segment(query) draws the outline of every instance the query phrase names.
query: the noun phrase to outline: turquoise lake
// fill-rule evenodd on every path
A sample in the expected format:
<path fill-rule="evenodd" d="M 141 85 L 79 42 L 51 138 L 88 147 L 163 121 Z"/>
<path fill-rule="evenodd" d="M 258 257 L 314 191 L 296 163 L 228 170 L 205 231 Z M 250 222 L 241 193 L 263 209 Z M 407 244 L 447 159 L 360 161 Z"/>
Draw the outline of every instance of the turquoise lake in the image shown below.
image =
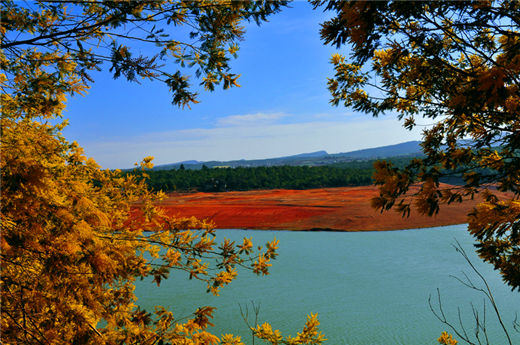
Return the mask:
<path fill-rule="evenodd" d="M 457 239 L 469 255 L 472 261 L 488 281 L 515 344 L 520 344 L 520 334 L 512 329 L 515 313 L 520 312 L 520 294 L 505 286 L 497 272 L 474 255 L 473 242 L 464 225 L 446 227 L 386 232 L 303 232 L 236 230 L 217 230 L 217 239 L 227 238 L 238 241 L 245 237 L 252 237 L 254 245 L 263 244 L 274 237 L 280 240 L 279 253 L 268 276 L 258 277 L 245 270 L 240 271 L 236 280 L 222 289 L 219 297 L 207 294 L 203 283 L 188 279 L 186 273 L 175 272 L 158 288 L 149 281 L 137 282 L 136 292 L 141 306 L 150 311 L 154 305 L 163 305 L 172 310 L 177 318 L 189 315 L 198 307 L 207 305 L 216 307 L 213 334 L 230 333 L 242 336 L 243 343 L 252 344 L 250 333 L 241 317 L 239 305 L 249 306 L 251 316 L 251 301 L 260 306 L 258 323 L 266 321 L 286 335 L 295 335 L 303 326 L 308 313 L 318 313 L 320 328 L 328 340 L 325 344 L 372 345 L 389 345 L 438 344 L 436 340 L 443 330 L 450 330 L 435 318 L 428 306 L 429 295 L 435 303 L 439 288 L 446 317 L 458 326 L 458 307 L 468 333 L 473 334 L 474 325 L 471 302 L 482 314 L 484 295 L 464 286 L 451 276 L 462 278 L 465 271 L 478 285 L 482 285 L 463 258 L 452 246 Z M 489 302 L 486 307 L 487 327 L 491 345 L 507 344 Z"/>

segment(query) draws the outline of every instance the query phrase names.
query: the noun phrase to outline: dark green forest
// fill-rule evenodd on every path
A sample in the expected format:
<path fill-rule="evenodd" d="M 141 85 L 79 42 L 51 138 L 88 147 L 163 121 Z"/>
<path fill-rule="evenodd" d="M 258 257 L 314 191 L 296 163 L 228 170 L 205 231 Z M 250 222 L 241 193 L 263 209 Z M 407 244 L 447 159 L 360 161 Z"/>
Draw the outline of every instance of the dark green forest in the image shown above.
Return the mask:
<path fill-rule="evenodd" d="M 248 167 L 226 168 L 203 168 L 199 170 L 166 170 L 150 172 L 149 184 L 154 190 L 173 191 L 202 191 L 207 192 L 240 191 L 259 189 L 304 189 L 326 187 L 355 186 L 371 184 L 372 169 L 348 169 L 325 166 L 321 167 L 293 166 L 278 166 L 276 167 Z"/>
<path fill-rule="evenodd" d="M 263 189 L 303 189 L 371 185 L 372 181 L 373 167 L 374 160 L 366 160 L 323 166 L 300 166 L 240 167 L 232 168 L 228 167 L 210 168 L 204 166 L 197 170 L 180 168 L 167 170 L 152 170 L 147 172 L 149 176 L 148 183 L 151 188 L 157 191 L 161 190 L 167 192 L 178 191 L 182 192 L 191 191 L 213 192 L 254 190 Z M 389 159 L 395 166 L 403 166 L 411 160 L 409 156 Z"/>

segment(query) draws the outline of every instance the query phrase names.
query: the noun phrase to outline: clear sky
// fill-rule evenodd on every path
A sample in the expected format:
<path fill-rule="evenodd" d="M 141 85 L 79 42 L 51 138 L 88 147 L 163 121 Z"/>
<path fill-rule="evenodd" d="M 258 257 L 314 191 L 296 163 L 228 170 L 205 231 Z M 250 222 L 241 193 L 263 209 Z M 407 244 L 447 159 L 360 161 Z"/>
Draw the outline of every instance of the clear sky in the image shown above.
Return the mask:
<path fill-rule="evenodd" d="M 308 2 L 297 1 L 280 13 L 270 17 L 270 21 L 258 27 L 254 24 L 246 24 L 247 33 L 238 53 L 238 57 L 232 64 L 233 73 L 240 74 L 240 88 L 201 93 L 198 104 L 184 110 L 171 105 L 171 97 L 166 86 L 158 82 L 130 83 L 122 79 L 113 80 L 108 71 L 93 74 L 95 82 L 85 97 L 75 97 L 69 101 L 65 115 L 71 124 L 63 131 L 69 140 L 76 140 L 85 150 L 86 154 L 105 168 L 128 168 L 146 156 L 155 156 L 154 164 L 164 164 L 188 160 L 200 161 L 268 158 L 324 150 L 330 153 L 344 152 L 420 139 L 420 130 L 409 132 L 391 115 L 373 118 L 369 115 L 356 113 L 344 107 L 334 107 L 329 104 L 330 97 L 326 85 L 327 78 L 334 74 L 329 60 L 336 48 L 324 46 L 319 37 L 319 26 L 328 16 L 320 10 L 314 11 Z M 348 54 L 347 48 L 342 48 L 339 53 Z"/>

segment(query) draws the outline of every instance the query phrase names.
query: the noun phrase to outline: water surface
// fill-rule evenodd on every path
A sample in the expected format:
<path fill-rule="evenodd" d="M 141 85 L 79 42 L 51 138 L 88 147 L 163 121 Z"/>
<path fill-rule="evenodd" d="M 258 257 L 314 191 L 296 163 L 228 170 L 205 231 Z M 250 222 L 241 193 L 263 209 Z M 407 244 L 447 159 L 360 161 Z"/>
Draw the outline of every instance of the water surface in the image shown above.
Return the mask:
<path fill-rule="evenodd" d="M 240 315 L 239 305 L 250 305 L 251 301 L 260 306 L 259 322 L 268 321 L 285 334 L 296 335 L 303 325 L 308 313 L 318 313 L 321 329 L 329 340 L 325 344 L 385 345 L 438 344 L 436 341 L 442 330 L 449 330 L 437 320 L 428 307 L 428 299 L 431 294 L 435 299 L 439 288 L 447 318 L 458 324 L 456 308 L 460 307 L 468 332 L 473 332 L 471 302 L 482 311 L 484 296 L 463 286 L 449 275 L 462 277 L 462 272 L 471 273 L 470 267 L 451 245 L 458 240 L 487 279 L 495 295 L 507 326 L 511 326 L 516 312 L 520 311 L 520 295 L 512 292 L 504 285 L 496 271 L 476 257 L 472 248 L 473 240 L 466 230 L 465 225 L 403 231 L 342 233 L 336 232 L 297 232 L 281 231 L 217 230 L 217 239 L 229 238 L 236 241 L 252 236 L 254 244 L 263 244 L 275 237 L 280 240 L 279 256 L 274 263 L 269 276 L 259 277 L 243 270 L 234 282 L 221 290 L 221 296 L 215 297 L 205 293 L 205 285 L 189 279 L 182 272 L 175 272 L 157 288 L 149 281 L 138 282 L 136 291 L 141 306 L 153 311 L 152 305 L 163 305 L 169 307 L 177 317 L 188 315 L 198 307 L 208 305 L 216 307 L 213 333 L 230 333 L 241 335 L 246 343 L 251 343 L 248 330 Z M 492 344 L 506 344 L 489 304 L 487 310 L 487 322 Z M 513 330 L 514 343 L 520 344 L 520 335 Z M 469 275 L 479 284 L 476 275 Z"/>

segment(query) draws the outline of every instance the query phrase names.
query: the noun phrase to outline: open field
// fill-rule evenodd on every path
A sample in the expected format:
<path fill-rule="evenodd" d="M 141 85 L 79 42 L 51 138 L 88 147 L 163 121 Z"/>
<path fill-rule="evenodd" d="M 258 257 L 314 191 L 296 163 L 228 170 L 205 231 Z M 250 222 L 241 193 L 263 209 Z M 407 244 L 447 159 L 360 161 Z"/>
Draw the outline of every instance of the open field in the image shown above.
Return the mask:
<path fill-rule="evenodd" d="M 240 228 L 245 229 L 296 230 L 376 231 L 442 226 L 465 223 L 467 214 L 481 199 L 477 197 L 473 200 L 441 206 L 440 213 L 433 217 L 423 216 L 412 210 L 410 218 L 404 218 L 393 210 L 382 214 L 370 207 L 370 199 L 378 194 L 377 187 L 373 186 L 349 187 L 300 190 L 271 190 L 212 193 L 173 193 L 164 201 L 160 203 L 169 215 L 186 216 L 194 216 L 198 218 L 212 220 L 217 228 L 224 229 Z"/>

